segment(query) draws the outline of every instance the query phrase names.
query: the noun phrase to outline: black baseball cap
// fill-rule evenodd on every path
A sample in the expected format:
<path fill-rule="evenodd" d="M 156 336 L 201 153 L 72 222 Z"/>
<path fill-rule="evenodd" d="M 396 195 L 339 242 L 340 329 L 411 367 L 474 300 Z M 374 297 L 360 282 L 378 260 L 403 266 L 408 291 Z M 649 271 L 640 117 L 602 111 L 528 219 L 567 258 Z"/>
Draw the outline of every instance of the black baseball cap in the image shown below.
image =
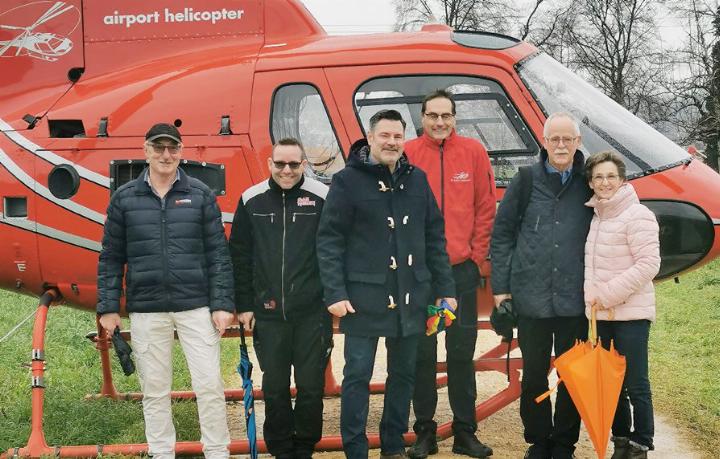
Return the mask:
<path fill-rule="evenodd" d="M 147 132 L 145 137 L 146 141 L 151 142 L 158 139 L 166 138 L 178 143 L 181 143 L 181 135 L 177 128 L 171 124 L 163 123 L 158 123 L 151 127 Z"/>

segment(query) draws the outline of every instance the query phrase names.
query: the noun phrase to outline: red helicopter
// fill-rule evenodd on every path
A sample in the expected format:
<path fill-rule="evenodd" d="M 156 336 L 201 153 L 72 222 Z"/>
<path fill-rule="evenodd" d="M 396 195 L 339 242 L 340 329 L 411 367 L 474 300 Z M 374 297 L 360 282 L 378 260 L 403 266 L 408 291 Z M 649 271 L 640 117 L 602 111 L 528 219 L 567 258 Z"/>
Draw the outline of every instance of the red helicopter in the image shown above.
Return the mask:
<path fill-rule="evenodd" d="M 143 453 L 145 445 L 67 446 L 49 448 L 42 429 L 44 341 L 48 304 L 53 301 L 94 312 L 96 300 L 96 271 L 106 207 L 112 191 L 144 170 L 142 145 L 147 127 L 162 120 L 179 126 L 185 141 L 183 169 L 215 189 L 228 233 L 240 192 L 268 176 L 264 163 L 276 138 L 298 137 L 306 147 L 310 174 L 329 183 L 334 173 L 342 168 L 351 143 L 364 135 L 370 116 L 383 107 L 399 110 L 408 122 L 407 139 L 418 135 L 422 97 L 437 87 L 456 93 L 458 132 L 482 141 L 490 155 L 500 193 L 521 166 L 537 161 L 545 116 L 556 111 L 570 112 L 580 121 L 585 153 L 611 149 L 624 156 L 630 180 L 660 221 L 662 265 L 658 279 L 673 278 L 720 255 L 720 176 L 534 46 L 510 37 L 491 33 L 456 31 L 442 25 L 426 25 L 420 32 L 329 37 L 299 0 L 85 0 L 47 1 L 4 0 L 0 14 L 0 200 L 0 288 L 42 296 L 33 334 L 33 393 L 32 432 L 27 446 L 6 454 L 37 457 L 48 454 L 70 457 Z M 498 345 L 475 361 L 476 370 L 508 373 L 509 386 L 476 406 L 478 420 L 488 416 L 519 397 L 519 359 L 505 367 L 506 347 Z M 119 397 L 112 384 L 107 341 L 94 335 L 103 365 L 102 396 Z M 487 284 L 480 293 L 477 307 L 485 318 L 493 305 Z M 177 454 L 201 454 L 200 442 L 178 443 Z M 317 449 L 341 449 L 340 437 L 323 438 Z M 328 370 L 327 394 L 338 394 L 339 387 Z M 230 447 L 233 454 L 247 451 L 247 442 L 235 440 Z M 444 363 L 439 364 L 438 384 L 445 384 Z M 241 390 L 227 390 L 227 399 L 241 398 Z M 449 423 L 437 431 L 442 438 L 451 435 Z M 379 445 L 378 435 L 370 435 L 371 447 Z M 484 318 L 477 327 L 490 328 Z M 191 398 L 189 391 L 174 396 Z M 380 383 L 372 391 L 383 392 Z"/>

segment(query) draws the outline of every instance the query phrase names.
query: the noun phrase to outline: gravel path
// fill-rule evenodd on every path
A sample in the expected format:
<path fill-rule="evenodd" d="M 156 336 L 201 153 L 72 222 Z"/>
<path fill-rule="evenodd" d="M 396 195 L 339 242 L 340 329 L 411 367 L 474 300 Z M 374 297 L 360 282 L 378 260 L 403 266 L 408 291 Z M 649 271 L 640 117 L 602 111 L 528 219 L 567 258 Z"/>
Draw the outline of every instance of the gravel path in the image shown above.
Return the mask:
<path fill-rule="evenodd" d="M 515 401 L 479 424 L 478 437 L 494 449 L 493 459 L 521 459 L 527 446 L 524 442 L 519 414 L 519 402 Z M 656 450 L 649 455 L 654 459 L 706 459 L 703 455 L 695 451 L 663 417 L 656 415 L 656 433 L 655 440 Z M 481 400 L 507 386 L 505 375 L 495 372 L 477 373 L 478 398 Z M 339 398 L 326 398 L 324 406 L 324 435 L 339 435 L 339 420 L 340 402 Z M 233 439 L 245 438 L 242 403 L 229 405 L 228 412 L 231 422 L 231 435 Z M 378 430 L 382 406 L 382 395 L 372 395 L 371 400 L 368 430 L 374 432 Z M 332 358 L 334 373 L 339 383 L 342 378 L 342 357 L 343 335 L 335 335 L 335 347 Z M 452 417 L 447 399 L 447 388 L 439 389 L 439 398 L 436 420 L 440 423 L 448 422 Z M 576 452 L 577 459 L 597 459 L 596 455 L 583 427 Z M 476 353 L 478 355 L 497 344 L 498 339 L 492 331 L 480 331 Z M 373 381 L 383 381 L 386 375 L 385 368 L 385 346 L 380 343 Z M 432 458 L 440 459 L 465 457 L 451 453 L 452 437 L 439 444 L 440 452 Z M 264 417 L 264 407 L 262 401 L 257 401 L 256 406 L 258 436 L 262 438 L 262 421 Z M 315 457 L 325 459 L 337 459 L 345 457 L 341 452 L 316 453 Z M 259 386 L 261 381 L 261 373 L 257 364 L 253 379 L 255 386 Z M 379 450 L 372 450 L 370 458 L 379 457 Z M 444 360 L 444 345 L 440 345 L 440 358 Z M 610 445 L 606 458 L 610 457 L 613 449 Z M 414 421 L 411 410 L 410 426 Z M 241 385 L 238 377 L 237 386 Z"/>

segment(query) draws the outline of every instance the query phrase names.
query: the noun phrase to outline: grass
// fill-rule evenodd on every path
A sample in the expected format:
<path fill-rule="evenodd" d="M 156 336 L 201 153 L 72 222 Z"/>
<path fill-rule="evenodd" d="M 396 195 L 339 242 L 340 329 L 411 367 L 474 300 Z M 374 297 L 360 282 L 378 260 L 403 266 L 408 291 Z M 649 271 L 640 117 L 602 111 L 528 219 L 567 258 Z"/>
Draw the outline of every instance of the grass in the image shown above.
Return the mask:
<path fill-rule="evenodd" d="M 96 330 L 94 314 L 65 307 L 50 307 L 45 352 L 47 362 L 44 419 L 45 437 L 48 445 L 67 445 L 125 443 L 144 443 L 144 426 L 140 402 L 116 402 L 105 399 L 97 400 L 86 400 L 84 395 L 98 392 L 101 384 L 100 364 L 97 350 L 85 336 L 87 332 Z M 25 446 L 30 432 L 30 356 L 32 319 L 0 344 L 0 452 L 19 446 Z M 0 291 L 0 338 L 35 309 L 38 299 Z M 179 441 L 200 439 L 195 402 L 181 401 L 174 403 L 173 410 Z M 235 387 L 239 385 L 234 374 L 237 360 L 238 339 L 224 339 L 222 360 L 225 380 Z M 173 357 L 175 371 L 173 389 L 190 390 L 190 379 L 184 359 L 177 344 Z M 124 377 L 116 358 L 112 356 L 114 382 L 118 392 L 139 392 L 137 376 Z"/>
<path fill-rule="evenodd" d="M 665 415 L 681 428 L 694 446 L 709 457 L 717 457 L 720 445 L 720 380 L 717 376 L 720 371 L 720 275 L 720 260 L 716 260 L 703 268 L 680 278 L 680 283 L 666 282 L 657 287 L 658 307 L 658 319 L 652 330 L 650 345 L 651 380 L 656 410 Z"/>
<path fill-rule="evenodd" d="M 651 377 L 656 411 L 662 414 L 683 432 L 693 446 L 707 457 L 715 457 L 720 445 L 720 382 L 716 375 L 720 372 L 720 283 L 720 259 L 681 278 L 681 283 L 666 282 L 658 285 L 658 320 L 651 330 Z M 85 400 L 84 395 L 98 391 L 101 383 L 97 351 L 83 335 L 95 329 L 94 314 L 63 307 L 52 307 L 49 314 L 46 348 L 47 367 L 44 426 L 47 443 L 65 445 L 125 443 L 144 442 L 143 423 L 140 403 L 132 402 L 114 402 L 107 400 Z M 30 409 L 30 341 L 32 321 L 28 321 L 11 337 L 0 343 L 0 452 L 16 446 L 24 446 L 29 435 Z M 0 338 L 35 309 L 37 299 L 0 291 Z M 194 402 L 175 402 L 173 408 L 179 440 L 195 440 L 199 438 L 196 409 Z M 234 368 L 237 359 L 237 339 L 224 339 L 222 343 L 225 380 L 231 388 L 240 386 Z M 190 383 L 184 359 L 177 349 L 174 356 L 175 374 L 174 389 L 189 389 Z M 113 356 L 115 383 L 118 391 L 139 391 L 137 376 L 124 377 Z"/>

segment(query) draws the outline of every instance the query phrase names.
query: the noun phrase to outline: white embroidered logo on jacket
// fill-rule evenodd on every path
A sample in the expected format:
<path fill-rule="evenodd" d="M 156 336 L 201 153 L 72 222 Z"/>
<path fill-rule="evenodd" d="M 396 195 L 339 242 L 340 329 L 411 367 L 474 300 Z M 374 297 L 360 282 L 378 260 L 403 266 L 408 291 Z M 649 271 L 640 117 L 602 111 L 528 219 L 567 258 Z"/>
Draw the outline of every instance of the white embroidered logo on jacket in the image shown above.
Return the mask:
<path fill-rule="evenodd" d="M 454 182 L 466 182 L 470 181 L 470 174 L 467 172 L 462 171 L 457 173 L 456 173 L 452 176 L 451 181 Z"/>
<path fill-rule="evenodd" d="M 297 200 L 297 206 L 299 207 L 310 206 L 315 207 L 316 203 L 316 201 L 312 200 L 308 197 L 299 197 Z"/>

